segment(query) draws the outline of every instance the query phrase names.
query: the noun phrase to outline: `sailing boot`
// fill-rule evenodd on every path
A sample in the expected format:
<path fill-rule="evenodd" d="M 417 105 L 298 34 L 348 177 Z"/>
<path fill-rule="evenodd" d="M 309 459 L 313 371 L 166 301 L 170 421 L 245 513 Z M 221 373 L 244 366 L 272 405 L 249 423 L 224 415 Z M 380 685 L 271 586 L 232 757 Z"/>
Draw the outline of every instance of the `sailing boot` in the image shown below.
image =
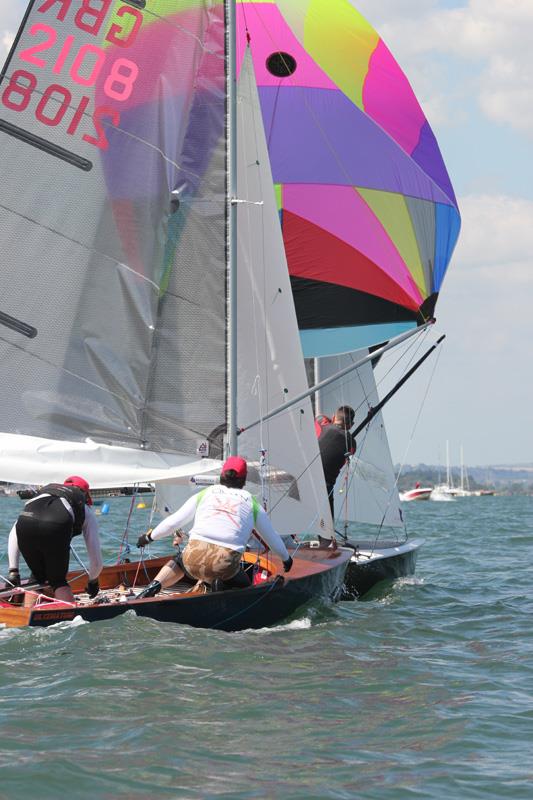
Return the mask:
<path fill-rule="evenodd" d="M 147 587 L 136 596 L 136 599 L 140 599 L 153 597 L 160 592 L 162 587 L 161 582 L 157 580 L 153 580 Z"/>
<path fill-rule="evenodd" d="M 19 587 L 21 582 L 19 570 L 15 568 L 10 568 L 8 574 L 8 581 L 12 587 Z"/>

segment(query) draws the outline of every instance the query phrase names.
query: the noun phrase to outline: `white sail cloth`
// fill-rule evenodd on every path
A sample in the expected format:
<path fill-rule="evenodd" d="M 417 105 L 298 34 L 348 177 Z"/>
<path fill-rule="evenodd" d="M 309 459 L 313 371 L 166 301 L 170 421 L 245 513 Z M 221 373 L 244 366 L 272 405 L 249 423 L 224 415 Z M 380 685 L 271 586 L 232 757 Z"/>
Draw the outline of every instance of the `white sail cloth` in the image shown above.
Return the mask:
<path fill-rule="evenodd" d="M 189 477 L 220 469 L 221 462 L 214 459 L 199 459 L 193 462 L 188 457 L 169 453 L 157 453 L 130 448 L 107 445 L 89 441 L 83 443 L 60 441 L 28 436 L 0 433 L 0 480 L 13 483 L 42 485 L 51 482 L 62 481 L 69 475 L 80 474 L 87 480 L 92 488 L 108 488 L 134 485 L 143 483 L 176 482 L 188 485 Z"/>
<path fill-rule="evenodd" d="M 361 432 L 357 438 L 357 453 L 348 466 L 342 470 L 335 488 L 335 516 L 339 523 L 363 523 L 396 527 L 403 527 L 399 499 L 387 435 L 381 413 L 378 413 L 367 429 Z M 370 407 L 376 407 L 379 399 L 372 366 L 370 362 L 322 390 L 319 395 L 318 406 L 321 413 L 331 416 L 340 405 L 350 405 L 356 412 L 355 425 L 364 419 Z M 323 380 L 367 355 L 369 350 L 361 350 L 353 353 L 316 359 L 316 382 Z"/>

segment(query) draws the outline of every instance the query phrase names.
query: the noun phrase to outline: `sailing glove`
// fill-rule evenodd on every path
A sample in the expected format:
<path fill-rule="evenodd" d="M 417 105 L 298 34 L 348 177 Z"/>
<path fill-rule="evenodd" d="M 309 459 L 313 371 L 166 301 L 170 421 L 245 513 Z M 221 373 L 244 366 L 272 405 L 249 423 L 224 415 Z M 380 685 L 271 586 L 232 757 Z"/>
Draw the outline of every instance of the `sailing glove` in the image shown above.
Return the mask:
<path fill-rule="evenodd" d="M 97 595 L 100 589 L 98 579 L 94 579 L 89 581 L 86 587 L 86 592 L 92 600 Z"/>
<path fill-rule="evenodd" d="M 38 491 L 35 489 L 27 488 L 29 489 L 22 489 L 17 491 L 18 497 L 22 500 L 28 500 L 37 497 Z"/>
<path fill-rule="evenodd" d="M 143 534 L 138 538 L 137 545 L 138 548 L 142 548 L 146 546 L 151 542 L 152 542 L 151 531 L 146 532 L 148 533 Z"/>
<path fill-rule="evenodd" d="M 285 572 L 289 572 L 291 569 L 293 565 L 293 561 L 292 557 L 289 556 L 288 560 L 283 561 L 283 567 Z"/>
<path fill-rule="evenodd" d="M 9 583 L 13 586 L 20 586 L 21 581 L 19 571 L 18 569 L 13 568 L 8 571 L 8 579 Z"/>

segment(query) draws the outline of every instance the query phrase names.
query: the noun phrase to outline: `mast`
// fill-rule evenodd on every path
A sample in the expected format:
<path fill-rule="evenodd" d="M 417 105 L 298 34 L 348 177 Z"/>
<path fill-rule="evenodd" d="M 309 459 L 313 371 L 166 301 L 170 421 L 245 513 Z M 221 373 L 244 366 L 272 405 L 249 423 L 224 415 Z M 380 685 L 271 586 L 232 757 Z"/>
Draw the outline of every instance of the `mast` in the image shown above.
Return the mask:
<path fill-rule="evenodd" d="M 227 455 L 237 455 L 237 270 L 237 123 L 236 50 L 236 0 L 225 0 L 227 70 L 226 71 L 227 118 L 226 123 L 227 149 L 227 194 L 228 240 L 227 255 L 228 289 L 227 315 L 228 325 L 228 345 L 227 362 L 228 366 L 227 389 Z"/>

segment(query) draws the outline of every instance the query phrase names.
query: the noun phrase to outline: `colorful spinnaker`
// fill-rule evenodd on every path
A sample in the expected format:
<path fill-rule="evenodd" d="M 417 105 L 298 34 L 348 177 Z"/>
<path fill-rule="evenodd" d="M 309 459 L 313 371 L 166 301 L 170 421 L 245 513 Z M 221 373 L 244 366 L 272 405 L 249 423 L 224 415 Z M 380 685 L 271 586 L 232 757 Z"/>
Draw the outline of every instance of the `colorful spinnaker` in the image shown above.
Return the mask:
<path fill-rule="evenodd" d="M 460 217 L 454 192 L 433 133 L 406 77 L 377 33 L 348 0 L 268 0 L 264 2 L 238 1 L 239 61 L 243 55 L 248 37 L 252 52 L 289 267 L 305 356 L 316 356 L 347 351 L 384 341 L 432 317 L 436 300 L 459 233 Z"/>

